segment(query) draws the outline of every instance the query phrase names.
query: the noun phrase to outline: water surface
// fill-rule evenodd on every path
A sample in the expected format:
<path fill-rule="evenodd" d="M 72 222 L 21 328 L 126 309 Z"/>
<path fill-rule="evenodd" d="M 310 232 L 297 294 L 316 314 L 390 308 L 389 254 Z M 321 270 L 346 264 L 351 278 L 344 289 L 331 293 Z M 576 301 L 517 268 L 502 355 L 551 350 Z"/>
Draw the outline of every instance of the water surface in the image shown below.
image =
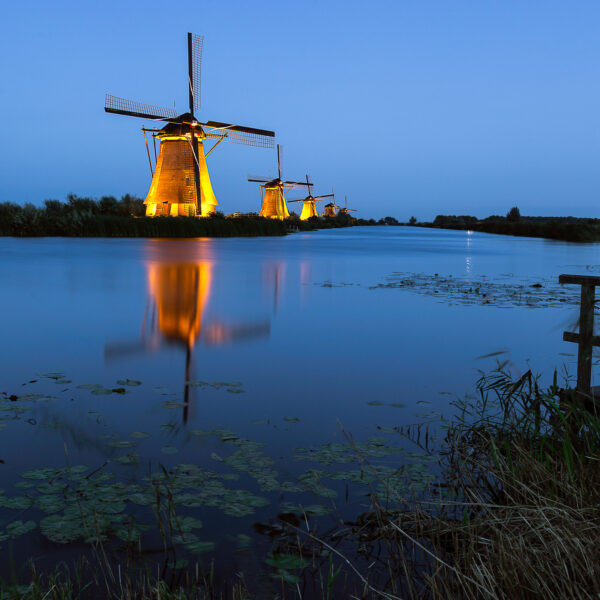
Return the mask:
<path fill-rule="evenodd" d="M 406 444 L 389 433 L 394 428 L 428 419 L 437 413 L 451 414 L 450 399 L 472 392 L 478 369 L 491 369 L 496 358 L 477 358 L 497 351 L 519 371 L 531 367 L 548 379 L 556 366 L 574 370 L 573 345 L 562 342 L 562 331 L 574 326 L 576 307 L 563 301 L 542 307 L 481 300 L 461 301 L 436 294 L 434 275 L 473 283 L 473 290 L 486 281 L 529 289 L 531 293 L 549 294 L 560 273 L 594 273 L 600 257 L 600 246 L 462 232 L 402 227 L 368 227 L 295 234 L 282 238 L 172 240 L 86 239 L 0 239 L 0 320 L 3 406 L 0 451 L 0 483 L 9 497 L 18 494 L 33 498 L 34 506 L 19 511 L 0 509 L 0 532 L 16 519 L 31 519 L 38 527 L 5 543 L 24 556 L 33 553 L 51 562 L 74 547 L 49 541 L 37 524 L 49 515 L 38 507 L 38 487 L 14 487 L 31 468 L 81 465 L 113 475 L 116 481 L 143 486 L 145 475 L 163 467 L 175 473 L 181 463 L 227 475 L 226 487 L 247 490 L 260 499 L 244 515 L 232 516 L 238 497 L 182 509 L 204 520 L 200 538 L 215 544 L 210 550 L 228 570 L 240 567 L 234 551 L 238 534 L 254 536 L 252 523 L 265 521 L 291 503 L 318 504 L 350 516 L 368 506 L 365 490 L 333 479 L 322 486 L 331 493 L 297 484 L 309 468 L 324 468 L 322 462 L 307 460 L 326 443 L 346 443 L 349 431 L 359 443 L 387 436 L 389 448 L 403 448 Z M 426 294 L 406 287 L 377 287 L 399 279 L 393 273 L 415 274 L 432 279 Z M 376 456 L 391 469 L 409 460 L 398 450 Z M 264 443 L 259 456 L 238 440 Z M 246 455 L 244 465 L 228 459 L 238 450 Z M 123 516 L 139 510 L 128 503 Z M 256 471 L 270 474 L 264 482 Z"/>

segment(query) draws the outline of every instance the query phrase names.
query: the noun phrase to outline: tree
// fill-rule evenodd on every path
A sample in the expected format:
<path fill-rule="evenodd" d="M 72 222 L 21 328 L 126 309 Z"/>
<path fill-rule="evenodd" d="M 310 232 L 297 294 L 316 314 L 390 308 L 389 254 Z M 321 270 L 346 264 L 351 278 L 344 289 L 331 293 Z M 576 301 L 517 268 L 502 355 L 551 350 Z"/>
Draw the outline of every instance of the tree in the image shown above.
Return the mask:
<path fill-rule="evenodd" d="M 520 212 L 518 207 L 514 205 L 509 211 L 506 216 L 507 220 L 512 222 L 516 222 L 520 220 Z"/>
<path fill-rule="evenodd" d="M 409 220 L 409 224 L 411 225 L 415 225 L 417 223 L 417 219 L 413 216 L 411 216 Z"/>

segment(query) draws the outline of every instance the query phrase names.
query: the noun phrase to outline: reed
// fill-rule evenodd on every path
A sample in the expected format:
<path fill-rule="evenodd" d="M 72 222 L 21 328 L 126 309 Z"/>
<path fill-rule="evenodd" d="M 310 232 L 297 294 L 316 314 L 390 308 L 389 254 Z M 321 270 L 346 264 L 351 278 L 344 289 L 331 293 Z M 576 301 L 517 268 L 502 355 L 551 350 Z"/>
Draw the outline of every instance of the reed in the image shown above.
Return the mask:
<path fill-rule="evenodd" d="M 411 502 L 398 498 L 398 506 L 392 509 L 377 502 L 366 518 L 362 537 L 375 537 L 387 546 L 389 555 L 396 565 L 403 565 L 402 589 L 408 598 L 447 598 L 591 598 L 600 595 L 600 469 L 600 421 L 592 405 L 572 390 L 557 387 L 556 380 L 545 390 L 530 371 L 515 380 L 501 367 L 478 381 L 477 397 L 458 403 L 459 414 L 447 428 L 443 451 L 444 473 L 437 486 L 443 497 L 436 500 L 434 490 L 429 497 Z"/>

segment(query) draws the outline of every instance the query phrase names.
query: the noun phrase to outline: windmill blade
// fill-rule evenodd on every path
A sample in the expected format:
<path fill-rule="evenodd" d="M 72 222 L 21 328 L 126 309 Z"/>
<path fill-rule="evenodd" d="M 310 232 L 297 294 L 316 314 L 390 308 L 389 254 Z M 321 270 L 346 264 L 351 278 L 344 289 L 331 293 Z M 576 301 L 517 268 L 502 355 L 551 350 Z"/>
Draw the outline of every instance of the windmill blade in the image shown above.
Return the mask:
<path fill-rule="evenodd" d="M 280 181 L 282 177 L 282 158 L 283 148 L 279 145 L 281 144 L 277 144 L 277 149 L 278 169 L 278 177 Z"/>
<path fill-rule="evenodd" d="M 309 182 L 309 176 L 310 175 L 306 174 L 306 184 L 308 188 L 308 192 L 309 196 L 313 194 L 312 193 L 311 188 L 313 184 Z"/>
<path fill-rule="evenodd" d="M 204 36 L 188 32 L 188 69 L 190 100 L 190 111 L 192 115 L 200 110 L 201 106 L 201 68 Z"/>
<path fill-rule="evenodd" d="M 177 117 L 176 109 L 170 108 L 159 107 L 121 98 L 106 93 L 105 98 L 105 112 L 155 120 L 164 120 L 168 121 Z"/>
<path fill-rule="evenodd" d="M 207 137 L 217 137 L 224 138 L 224 141 L 238 144 L 268 148 L 273 148 L 275 133 L 272 131 L 259 129 L 213 121 L 209 121 L 201 124 L 205 128 L 205 133 Z"/>
<path fill-rule="evenodd" d="M 326 195 L 321 195 L 314 197 L 315 201 L 317 199 L 322 199 L 327 198 L 334 197 L 334 194 L 328 194 Z"/>
<path fill-rule="evenodd" d="M 305 201 L 305 198 L 301 198 L 303 199 L 294 199 L 292 200 L 286 199 L 286 203 L 302 202 Z"/>
<path fill-rule="evenodd" d="M 255 175 L 248 175 L 247 180 L 250 182 L 267 183 L 272 181 L 276 178 L 272 177 L 268 177 Z"/>
<path fill-rule="evenodd" d="M 286 186 L 290 186 L 291 189 L 298 189 L 301 187 L 305 187 L 314 185 L 312 183 L 308 184 L 305 182 L 287 181 L 283 181 L 283 182 Z"/>

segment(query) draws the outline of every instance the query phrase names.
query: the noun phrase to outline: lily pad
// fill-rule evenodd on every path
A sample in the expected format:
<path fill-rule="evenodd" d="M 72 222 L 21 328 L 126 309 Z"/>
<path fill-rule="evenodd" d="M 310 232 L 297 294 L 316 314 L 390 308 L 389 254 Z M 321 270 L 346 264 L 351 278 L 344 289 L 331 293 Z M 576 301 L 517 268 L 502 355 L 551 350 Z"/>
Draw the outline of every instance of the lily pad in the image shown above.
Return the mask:
<path fill-rule="evenodd" d="M 117 384 L 121 385 L 122 386 L 124 385 L 132 387 L 141 385 L 141 381 L 130 379 L 126 378 L 128 379 L 125 379 L 117 380 Z"/>

